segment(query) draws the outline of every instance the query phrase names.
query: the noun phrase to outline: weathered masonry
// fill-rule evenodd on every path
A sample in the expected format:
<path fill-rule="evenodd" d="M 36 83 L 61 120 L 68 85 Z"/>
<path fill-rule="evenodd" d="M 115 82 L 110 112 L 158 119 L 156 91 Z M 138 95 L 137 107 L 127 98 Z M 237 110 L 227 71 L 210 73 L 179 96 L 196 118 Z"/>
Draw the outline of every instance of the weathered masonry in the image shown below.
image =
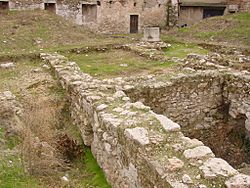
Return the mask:
<path fill-rule="evenodd" d="M 91 146 L 92 152 L 105 173 L 108 180 L 114 188 L 172 188 L 186 188 L 225 187 L 230 188 L 237 187 L 248 188 L 250 184 L 250 177 L 237 171 L 224 160 L 216 157 L 209 147 L 205 146 L 201 141 L 184 136 L 181 127 L 192 126 L 191 122 L 201 122 L 215 113 L 222 101 L 230 102 L 229 112 L 232 116 L 240 114 L 246 114 L 247 120 L 244 126 L 249 132 L 249 75 L 228 72 L 210 71 L 202 71 L 192 75 L 188 74 L 180 76 L 164 82 L 156 82 L 155 78 L 147 76 L 137 77 L 134 81 L 132 78 L 120 78 L 100 80 L 94 78 L 87 74 L 82 73 L 75 62 L 70 62 L 63 56 L 56 54 L 41 54 L 41 58 L 49 63 L 66 91 L 71 102 L 70 110 L 74 123 L 80 128 L 85 145 Z M 181 126 L 171 120 L 162 114 L 165 114 L 179 122 Z M 186 90 L 193 90 L 194 95 L 190 96 Z M 174 108 L 178 109 L 175 114 L 170 112 Z M 151 95 L 154 104 L 148 99 Z M 156 91 L 162 99 L 157 98 Z M 136 88 L 135 80 L 140 87 Z M 180 104 L 174 100 L 182 100 Z M 137 100 L 142 99 L 144 104 Z M 146 88 L 145 93 L 141 88 Z"/>

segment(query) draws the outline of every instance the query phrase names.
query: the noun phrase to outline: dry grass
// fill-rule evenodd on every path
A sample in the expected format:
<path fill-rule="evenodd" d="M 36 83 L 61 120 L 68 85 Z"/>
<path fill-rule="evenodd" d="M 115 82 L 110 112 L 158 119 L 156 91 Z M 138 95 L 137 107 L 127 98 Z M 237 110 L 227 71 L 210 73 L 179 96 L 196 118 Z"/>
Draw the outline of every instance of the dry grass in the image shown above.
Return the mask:
<path fill-rule="evenodd" d="M 63 166 L 63 160 L 57 148 L 55 137 L 56 136 L 55 127 L 58 122 L 57 116 L 58 110 L 56 106 L 52 106 L 46 99 L 38 98 L 35 103 L 31 103 L 29 109 L 27 109 L 23 118 L 24 123 L 23 138 L 22 150 L 26 168 L 28 172 L 32 175 L 47 175 L 55 173 L 59 167 Z"/>

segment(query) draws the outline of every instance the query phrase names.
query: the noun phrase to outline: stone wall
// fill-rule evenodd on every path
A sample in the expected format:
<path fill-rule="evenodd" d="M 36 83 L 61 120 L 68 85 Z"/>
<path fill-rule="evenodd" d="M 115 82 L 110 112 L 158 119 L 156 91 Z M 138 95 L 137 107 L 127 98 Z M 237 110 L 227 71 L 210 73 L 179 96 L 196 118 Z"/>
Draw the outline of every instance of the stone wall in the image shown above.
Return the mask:
<path fill-rule="evenodd" d="M 225 161 L 219 158 L 215 158 L 211 150 L 196 139 L 191 139 L 183 135 L 180 130 L 180 126 L 164 116 L 155 113 L 149 107 L 138 101 L 133 103 L 130 99 L 122 90 L 133 87 L 128 81 L 121 78 L 100 80 L 94 78 L 81 72 L 78 66 L 74 62 L 70 62 L 64 57 L 57 54 L 41 54 L 41 58 L 47 61 L 51 66 L 67 93 L 71 101 L 71 115 L 75 123 L 81 131 L 83 139 L 85 144 L 91 147 L 92 152 L 105 173 L 107 179 L 114 188 L 153 188 L 163 188 L 172 187 L 179 188 L 198 187 L 202 188 L 207 187 L 222 187 L 226 185 L 229 188 L 236 186 L 249 187 L 250 183 L 250 177 L 246 175 L 241 174 L 234 169 Z"/>
<path fill-rule="evenodd" d="M 244 115 L 246 119 L 245 122 L 246 133 L 249 138 L 250 138 L 250 75 L 244 75 L 237 73 L 233 73 L 235 74 L 226 75 L 226 77 L 224 85 L 223 98 L 225 99 L 225 103 L 229 104 L 229 113 L 231 117 L 235 119 L 240 116 Z"/>
<path fill-rule="evenodd" d="M 203 72 L 199 73 L 190 75 L 185 75 L 168 81 L 160 85 L 158 83 L 147 85 L 147 83 L 141 87 L 139 86 L 134 88 L 127 91 L 126 92 L 130 98 L 134 101 L 142 101 L 144 104 L 149 106 L 156 112 L 167 116 L 171 119 L 179 124 L 184 127 L 197 125 L 198 126 L 205 126 L 204 118 L 208 120 L 222 107 L 222 86 L 223 79 L 218 72 Z M 211 123 L 210 121 L 206 123 Z"/>
<path fill-rule="evenodd" d="M 250 75 L 239 72 L 232 73 L 225 71 L 221 73 L 217 71 L 198 71 L 197 73 L 193 73 L 190 75 L 183 75 L 173 79 L 167 80 L 164 84 L 159 84 L 159 82 L 151 83 L 145 82 L 131 89 L 125 91 L 128 96 L 134 101 L 142 101 L 144 104 L 149 106 L 156 112 L 167 116 L 174 121 L 180 124 L 184 129 L 193 128 L 206 128 L 211 126 L 217 121 L 213 117 L 219 114 L 230 116 L 235 119 L 241 115 L 246 116 L 245 126 L 247 134 L 249 134 L 250 126 L 250 94 Z M 228 113 L 227 110 L 227 106 L 229 106 Z"/>

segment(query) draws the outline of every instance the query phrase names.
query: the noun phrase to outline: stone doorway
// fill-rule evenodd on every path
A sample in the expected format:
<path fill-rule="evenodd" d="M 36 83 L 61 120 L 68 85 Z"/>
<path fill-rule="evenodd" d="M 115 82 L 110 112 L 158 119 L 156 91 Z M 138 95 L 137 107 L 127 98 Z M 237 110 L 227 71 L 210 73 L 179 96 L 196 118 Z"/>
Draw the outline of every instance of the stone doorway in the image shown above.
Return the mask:
<path fill-rule="evenodd" d="M 8 10 L 9 8 L 9 2 L 7 1 L 0 1 L 0 10 Z"/>
<path fill-rule="evenodd" d="M 137 15 L 130 15 L 130 33 L 138 33 L 138 26 L 139 16 Z"/>
<path fill-rule="evenodd" d="M 56 3 L 46 3 L 44 4 L 45 10 L 55 13 L 56 11 Z"/>

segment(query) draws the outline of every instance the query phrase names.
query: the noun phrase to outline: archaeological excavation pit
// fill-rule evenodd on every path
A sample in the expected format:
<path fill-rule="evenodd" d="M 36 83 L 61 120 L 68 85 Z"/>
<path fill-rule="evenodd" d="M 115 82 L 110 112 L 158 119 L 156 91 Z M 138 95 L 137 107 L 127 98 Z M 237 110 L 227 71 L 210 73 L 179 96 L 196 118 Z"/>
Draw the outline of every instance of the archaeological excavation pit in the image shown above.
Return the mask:
<path fill-rule="evenodd" d="M 140 101 L 151 108 L 155 112 L 166 116 L 180 125 L 183 133 L 187 137 L 199 139 L 214 152 L 215 156 L 223 159 L 236 168 L 244 168 L 250 164 L 250 143 L 249 136 L 250 100 L 249 89 L 250 77 L 242 74 L 224 73 L 213 72 L 204 72 L 187 75 L 183 75 L 177 78 L 169 79 L 160 83 L 158 82 L 148 82 L 140 83 L 131 89 L 125 90 L 125 93 L 131 98 L 133 102 Z"/>

